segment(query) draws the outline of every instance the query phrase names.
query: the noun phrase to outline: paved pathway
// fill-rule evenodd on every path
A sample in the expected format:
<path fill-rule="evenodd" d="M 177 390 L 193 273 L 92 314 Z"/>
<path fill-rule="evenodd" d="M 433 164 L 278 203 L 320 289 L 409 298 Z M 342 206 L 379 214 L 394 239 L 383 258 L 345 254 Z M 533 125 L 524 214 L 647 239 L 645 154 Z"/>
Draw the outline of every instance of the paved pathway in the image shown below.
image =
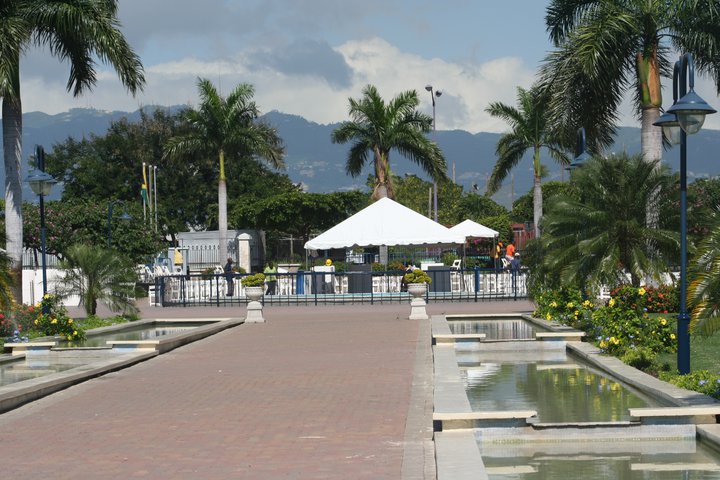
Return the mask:
<path fill-rule="evenodd" d="M 129 368 L 75 386 L 0 416 L 0 461 L 3 477 L 30 479 L 134 479 L 410 479 L 433 478 L 430 416 L 432 371 L 427 322 L 408 321 L 409 304 L 265 308 L 266 324 L 242 325 Z M 242 308 L 159 308 L 143 307 L 143 318 L 201 318 L 245 315 Z M 430 304 L 428 313 L 526 311 L 532 308 L 528 302 L 503 302 Z"/>

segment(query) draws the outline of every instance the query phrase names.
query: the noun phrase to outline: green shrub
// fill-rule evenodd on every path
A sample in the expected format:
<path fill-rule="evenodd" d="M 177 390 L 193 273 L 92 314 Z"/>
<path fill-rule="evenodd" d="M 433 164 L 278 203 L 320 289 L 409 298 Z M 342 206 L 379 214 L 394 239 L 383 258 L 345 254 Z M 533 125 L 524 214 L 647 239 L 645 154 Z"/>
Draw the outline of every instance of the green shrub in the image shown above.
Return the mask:
<path fill-rule="evenodd" d="M 265 275 L 262 273 L 258 273 L 253 275 L 249 275 L 242 277 L 241 282 L 242 286 L 249 287 L 264 286 L 265 282 Z"/>
<path fill-rule="evenodd" d="M 404 271 L 405 269 L 405 263 L 404 265 L 402 261 L 394 260 L 389 263 L 387 267 L 388 271 L 396 271 L 394 272 L 400 271 Z"/>
<path fill-rule="evenodd" d="M 715 373 L 711 373 L 707 370 L 698 370 L 685 375 L 679 375 L 675 373 L 665 372 L 659 372 L 660 379 L 668 382 L 685 389 L 696 391 L 720 400 L 720 375 Z"/>
<path fill-rule="evenodd" d="M 540 318 L 583 329 L 587 326 L 591 316 L 594 303 L 588 299 L 584 299 L 582 294 L 578 289 L 564 288 L 552 290 L 546 290 L 536 296 L 535 301 L 538 306 L 533 315 Z"/>
<path fill-rule="evenodd" d="M 404 282 L 408 284 L 415 283 L 424 283 L 429 284 L 432 282 L 431 278 L 427 273 L 420 269 L 416 269 L 411 272 L 406 273 L 403 278 Z"/>
<path fill-rule="evenodd" d="M 623 362 L 633 367 L 643 371 L 654 370 L 657 355 L 649 348 L 645 347 L 638 347 L 627 349 L 620 358 Z"/>
<path fill-rule="evenodd" d="M 59 303 L 58 297 L 54 295 L 46 294 L 41 302 L 34 310 L 36 316 L 32 323 L 31 329 L 36 331 L 44 336 L 61 336 L 70 341 L 75 341 L 85 339 L 84 331 L 79 325 L 75 324 L 74 320 L 68 316 L 66 308 Z"/>

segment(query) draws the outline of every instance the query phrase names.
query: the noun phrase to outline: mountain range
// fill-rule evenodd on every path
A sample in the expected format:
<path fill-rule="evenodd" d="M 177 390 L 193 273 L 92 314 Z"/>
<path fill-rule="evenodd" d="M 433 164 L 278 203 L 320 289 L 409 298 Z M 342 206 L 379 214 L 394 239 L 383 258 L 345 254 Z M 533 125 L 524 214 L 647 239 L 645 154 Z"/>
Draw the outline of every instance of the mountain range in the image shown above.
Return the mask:
<path fill-rule="evenodd" d="M 299 116 L 273 111 L 263 115 L 262 120 L 276 127 L 286 146 L 286 172 L 293 182 L 302 184 L 306 190 L 314 192 L 327 192 L 364 187 L 365 180 L 372 170 L 369 165 L 359 177 L 353 178 L 346 174 L 345 165 L 349 148 L 349 144 L 333 144 L 330 139 L 331 133 L 339 124 L 317 124 Z M 46 151 L 51 151 L 54 145 L 71 137 L 78 139 L 92 135 L 104 135 L 112 121 L 126 117 L 131 121 L 139 121 L 140 112 L 103 111 L 92 109 L 73 109 L 67 112 L 51 115 L 40 112 L 31 112 L 23 114 L 23 179 L 29 167 L 27 158 L 34 153 L 34 144 L 44 145 Z M 484 132 L 472 133 L 461 130 L 431 132 L 445 155 L 448 165 L 448 175 L 470 192 L 475 183 L 480 193 L 484 192 L 485 186 L 496 159 L 495 148 L 501 134 Z M 690 182 L 696 178 L 720 175 L 720 130 L 703 130 L 688 140 L 688 178 Z M 528 192 L 532 186 L 532 152 L 528 152 L 504 183 L 503 187 L 493 198 L 499 203 L 509 207 L 513 200 Z M 618 129 L 615 145 L 607 152 L 640 153 L 640 128 L 623 127 Z M 417 166 L 398 154 L 391 152 L 391 168 L 397 175 L 412 174 L 427 178 Z M 567 174 L 545 154 L 542 160 L 549 168 L 549 174 L 545 181 L 567 179 Z M 665 161 L 677 169 L 680 149 L 674 148 L 665 153 Z M 25 199 L 34 199 L 32 192 L 25 188 Z M 0 181 L 4 182 L 4 172 L 0 172 Z M 145 107 L 177 109 L 181 107 Z"/>

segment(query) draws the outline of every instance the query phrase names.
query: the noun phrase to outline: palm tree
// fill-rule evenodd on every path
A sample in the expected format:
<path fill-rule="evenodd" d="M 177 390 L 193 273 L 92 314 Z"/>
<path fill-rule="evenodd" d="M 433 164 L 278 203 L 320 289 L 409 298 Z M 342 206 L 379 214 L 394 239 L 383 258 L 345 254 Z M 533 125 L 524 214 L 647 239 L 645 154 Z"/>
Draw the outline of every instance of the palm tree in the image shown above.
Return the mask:
<path fill-rule="evenodd" d="M 61 287 L 57 290 L 60 296 L 79 295 L 80 301 L 88 315 L 96 315 L 98 301 L 102 301 L 113 311 L 120 311 L 125 314 L 138 312 L 137 308 L 133 303 L 135 283 L 137 277 L 131 266 L 114 251 L 91 245 L 81 244 L 75 244 L 68 249 L 60 267 L 66 271 Z"/>
<path fill-rule="evenodd" d="M 259 110 L 253 100 L 254 90 L 250 84 L 240 84 L 224 99 L 208 79 L 198 78 L 198 85 L 201 102 L 198 110 L 190 109 L 185 110 L 184 117 L 190 129 L 190 134 L 171 138 L 165 146 L 165 157 L 179 157 L 189 155 L 206 155 L 217 156 L 219 160 L 218 203 L 219 260 L 223 262 L 227 255 L 227 182 L 225 174 L 225 155 L 232 159 L 257 156 L 265 160 L 274 168 L 284 168 L 282 140 L 275 129 L 264 123 L 258 122 Z"/>
<path fill-rule="evenodd" d="M 502 135 L 498 142 L 496 150 L 498 158 L 488 182 L 486 195 L 490 196 L 497 191 L 508 174 L 521 160 L 527 151 L 533 149 L 533 170 L 534 174 L 533 193 L 533 216 L 536 239 L 540 236 L 539 224 L 543 213 L 541 180 L 542 168 L 540 161 L 540 153 L 542 148 L 547 149 L 552 158 L 562 165 L 569 164 L 569 159 L 565 153 L 563 145 L 556 139 L 550 129 L 546 114 L 546 98 L 538 88 L 532 88 L 528 90 L 518 87 L 518 104 L 517 108 L 498 102 L 489 104 L 486 110 L 490 115 L 504 120 L 509 124 L 511 131 Z"/>
<path fill-rule="evenodd" d="M 554 196 L 542 221 L 543 235 L 541 242 L 544 251 L 543 266 L 560 278 L 561 284 L 593 288 L 603 284 L 613 286 L 627 282 L 626 273 L 630 274 L 632 284 L 637 286 L 647 278 L 659 280 L 662 273 L 666 272 L 671 259 L 679 253 L 679 235 L 673 231 L 660 227 L 652 228 L 646 225 L 647 210 L 645 206 L 649 197 L 657 194 L 661 206 L 670 206 L 675 177 L 670 175 L 667 168 L 643 160 L 642 155 L 630 156 L 624 154 L 610 157 L 594 157 L 581 168 L 574 170 L 572 180 L 578 193 L 576 197 L 565 194 Z M 671 215 L 663 215 L 664 222 L 669 225 L 675 220 Z"/>
<path fill-rule="evenodd" d="M 6 248 L 11 261 L 12 274 L 18 281 L 21 275 L 23 242 L 22 217 L 21 163 L 22 157 L 22 110 L 20 80 L 20 58 L 29 45 L 49 46 L 51 54 L 62 60 L 69 60 L 71 68 L 66 88 L 76 96 L 92 88 L 96 82 L 96 57 L 112 65 L 125 87 L 134 95 L 145 83 L 142 64 L 120 31 L 117 16 L 117 2 L 112 0 L 58 0 L 54 1 L 30 0 L 7 0 L 0 3 L 0 96 L 2 100 L 3 140 L 5 175 L 5 218 L 7 233 Z M 15 281 L 14 295 L 17 302 L 22 302 L 22 282 Z"/>
<path fill-rule="evenodd" d="M 642 152 L 646 161 L 652 162 L 662 158 L 662 129 L 652 126 L 659 116 L 662 99 L 660 77 L 672 77 L 672 52 L 692 53 L 698 70 L 711 75 L 720 90 L 720 31 L 717 26 L 720 4 L 713 0 L 686 1 L 682 0 L 659 1 L 637 0 L 552 0 L 547 10 L 546 21 L 549 34 L 557 49 L 548 55 L 540 73 L 541 83 L 551 91 L 550 115 L 570 139 L 579 125 L 586 126 L 588 137 L 605 146 L 612 143 L 619 107 L 626 90 L 633 89 L 633 100 L 640 114 Z"/>
<path fill-rule="evenodd" d="M 705 240 L 701 242 L 696 253 L 696 261 L 692 269 L 692 279 L 688 287 L 688 303 L 691 313 L 691 331 L 697 331 L 707 337 L 720 330 L 720 215 L 716 212 L 710 222 L 713 226 Z"/>
<path fill-rule="evenodd" d="M 368 84 L 363 91 L 363 97 L 359 99 L 349 99 L 349 115 L 352 120 L 343 122 L 331 135 L 333 143 L 354 142 L 349 152 L 346 167 L 347 173 L 354 177 L 358 176 L 368 161 L 368 153 L 372 151 L 376 183 L 371 197 L 376 200 L 385 197 L 394 198 L 389 154 L 391 149 L 395 149 L 401 154 L 418 165 L 435 181 L 447 180 L 446 162 L 439 146 L 424 135 L 432 129 L 432 117 L 417 111 L 419 100 L 417 92 L 413 90 L 400 93 L 387 104 L 383 100 L 374 86 Z"/>

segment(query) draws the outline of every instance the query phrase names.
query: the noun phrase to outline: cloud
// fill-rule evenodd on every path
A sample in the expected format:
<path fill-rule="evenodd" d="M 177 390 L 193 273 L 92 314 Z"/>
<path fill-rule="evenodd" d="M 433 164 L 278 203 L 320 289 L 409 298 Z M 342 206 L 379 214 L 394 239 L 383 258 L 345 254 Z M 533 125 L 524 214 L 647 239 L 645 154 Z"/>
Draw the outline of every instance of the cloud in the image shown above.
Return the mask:
<path fill-rule="evenodd" d="M 326 42 L 310 39 L 304 39 L 292 43 L 281 48 L 259 50 L 250 54 L 249 59 L 255 66 L 272 70 L 289 76 L 298 75 L 325 79 L 328 84 L 334 87 L 349 87 L 352 83 L 352 71 L 341 54 L 330 47 Z"/>

